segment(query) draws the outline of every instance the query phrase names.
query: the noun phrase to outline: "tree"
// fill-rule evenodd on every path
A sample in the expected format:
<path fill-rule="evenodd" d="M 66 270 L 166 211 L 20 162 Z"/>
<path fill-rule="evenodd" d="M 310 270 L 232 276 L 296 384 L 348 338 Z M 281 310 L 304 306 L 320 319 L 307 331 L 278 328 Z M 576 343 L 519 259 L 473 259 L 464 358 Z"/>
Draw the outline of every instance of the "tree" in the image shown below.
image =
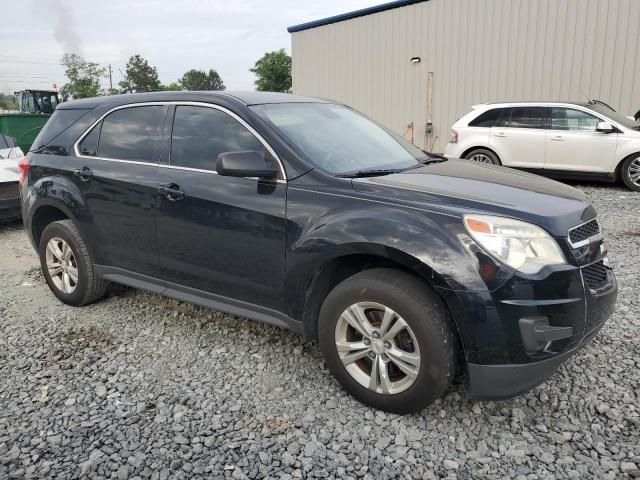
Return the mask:
<path fill-rule="evenodd" d="M 183 88 L 181 84 L 176 82 L 171 82 L 170 84 L 164 85 L 161 87 L 163 91 L 179 91 L 183 90 Z"/>
<path fill-rule="evenodd" d="M 14 95 L 0 93 L 0 110 L 18 110 L 18 106 L 16 101 Z"/>
<path fill-rule="evenodd" d="M 291 74 L 291 58 L 284 49 L 266 53 L 258 60 L 250 71 L 256 75 L 255 84 L 258 91 L 290 92 L 292 83 Z"/>
<path fill-rule="evenodd" d="M 62 87 L 60 91 L 63 98 L 85 98 L 97 96 L 101 93 L 100 86 L 100 78 L 104 76 L 106 72 L 105 68 L 100 67 L 99 64 L 87 61 L 82 57 L 76 54 L 70 54 L 66 53 L 62 58 L 61 63 L 66 68 L 65 74 L 70 81 Z"/>
<path fill-rule="evenodd" d="M 137 54 L 129 58 L 126 68 L 125 79 L 118 83 L 122 89 L 123 93 L 148 92 L 161 90 L 161 84 L 158 78 L 158 73 L 156 68 L 151 66 L 146 59 Z"/>
<path fill-rule="evenodd" d="M 210 69 L 208 73 L 204 71 L 195 69 L 191 69 L 185 73 L 179 82 L 186 90 L 199 90 L 203 91 L 212 90 L 225 90 L 226 88 L 220 75 L 215 70 Z"/>

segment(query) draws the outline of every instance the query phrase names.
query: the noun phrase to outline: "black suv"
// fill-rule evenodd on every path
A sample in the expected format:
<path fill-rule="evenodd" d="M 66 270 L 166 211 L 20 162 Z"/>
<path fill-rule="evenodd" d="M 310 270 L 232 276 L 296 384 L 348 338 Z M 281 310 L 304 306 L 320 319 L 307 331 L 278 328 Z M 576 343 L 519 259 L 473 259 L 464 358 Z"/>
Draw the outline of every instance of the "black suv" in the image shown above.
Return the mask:
<path fill-rule="evenodd" d="M 458 371 L 467 371 L 471 395 L 477 398 L 506 398 L 526 391 L 546 379 L 565 360 L 594 336 L 614 309 L 617 287 L 594 208 L 581 192 L 551 180 L 505 168 L 445 158 L 425 152 L 345 106 L 314 99 L 274 93 L 184 93 L 167 92 L 86 99 L 61 104 L 34 143 L 34 149 L 20 162 L 22 207 L 25 229 L 39 254 L 44 275 L 53 293 L 66 304 L 83 305 L 101 298 L 110 280 L 290 329 L 317 340 L 328 365 L 341 384 L 358 399 L 377 408 L 402 413 L 420 410 L 442 394 Z"/>

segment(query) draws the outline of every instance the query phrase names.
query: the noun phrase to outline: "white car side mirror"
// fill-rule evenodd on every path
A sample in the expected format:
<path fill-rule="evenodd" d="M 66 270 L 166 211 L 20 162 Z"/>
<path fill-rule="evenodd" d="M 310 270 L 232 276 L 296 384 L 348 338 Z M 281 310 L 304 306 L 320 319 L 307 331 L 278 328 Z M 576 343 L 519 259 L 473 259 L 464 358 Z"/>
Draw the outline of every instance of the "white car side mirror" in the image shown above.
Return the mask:
<path fill-rule="evenodd" d="M 605 121 L 602 121 L 597 124 L 596 129 L 597 132 L 606 133 L 611 133 L 615 131 L 615 130 L 614 126 L 610 123 Z"/>

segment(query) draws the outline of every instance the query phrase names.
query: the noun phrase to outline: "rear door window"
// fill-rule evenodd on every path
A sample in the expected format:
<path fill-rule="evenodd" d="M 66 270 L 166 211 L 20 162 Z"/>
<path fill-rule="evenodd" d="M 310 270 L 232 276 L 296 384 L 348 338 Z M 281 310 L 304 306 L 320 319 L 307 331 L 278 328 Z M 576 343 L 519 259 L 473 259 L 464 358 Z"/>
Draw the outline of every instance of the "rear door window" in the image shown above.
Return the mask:
<path fill-rule="evenodd" d="M 178 106 L 175 112 L 172 135 L 170 165 L 197 169 L 215 171 L 217 158 L 220 153 L 240 151 L 257 151 L 268 155 L 264 146 L 256 136 L 237 120 L 225 112 L 213 108 L 193 106 Z"/>
<path fill-rule="evenodd" d="M 97 156 L 105 158 L 145 162 L 153 162 L 154 150 L 162 117 L 163 106 L 159 105 L 150 106 L 132 107 L 118 110 L 106 116 L 102 122 L 97 149 Z M 88 143 L 87 149 L 91 148 Z M 84 144 L 84 140 L 81 149 Z"/>
<path fill-rule="evenodd" d="M 543 107 L 513 107 L 511 110 L 511 115 L 509 127 L 514 128 L 546 129 L 547 108 Z"/>

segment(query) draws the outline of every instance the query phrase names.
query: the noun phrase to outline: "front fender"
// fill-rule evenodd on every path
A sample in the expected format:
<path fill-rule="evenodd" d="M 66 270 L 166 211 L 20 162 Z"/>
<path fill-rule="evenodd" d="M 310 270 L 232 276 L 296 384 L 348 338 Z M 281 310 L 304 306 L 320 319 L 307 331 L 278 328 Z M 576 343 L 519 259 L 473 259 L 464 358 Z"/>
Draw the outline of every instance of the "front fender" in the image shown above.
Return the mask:
<path fill-rule="evenodd" d="M 435 287 L 454 290 L 486 291 L 497 288 L 509 278 L 513 272 L 498 265 L 478 248 L 468 235 L 459 216 L 377 201 L 373 203 L 369 200 L 350 196 L 326 195 L 321 192 L 290 189 L 288 201 L 287 246 L 287 297 L 290 305 L 297 307 L 291 313 L 295 316 L 299 315 L 298 299 L 305 298 L 306 292 L 314 276 L 327 263 L 343 256 L 358 254 L 373 255 L 392 260 L 408 267 L 427 278 L 436 279 Z"/>

